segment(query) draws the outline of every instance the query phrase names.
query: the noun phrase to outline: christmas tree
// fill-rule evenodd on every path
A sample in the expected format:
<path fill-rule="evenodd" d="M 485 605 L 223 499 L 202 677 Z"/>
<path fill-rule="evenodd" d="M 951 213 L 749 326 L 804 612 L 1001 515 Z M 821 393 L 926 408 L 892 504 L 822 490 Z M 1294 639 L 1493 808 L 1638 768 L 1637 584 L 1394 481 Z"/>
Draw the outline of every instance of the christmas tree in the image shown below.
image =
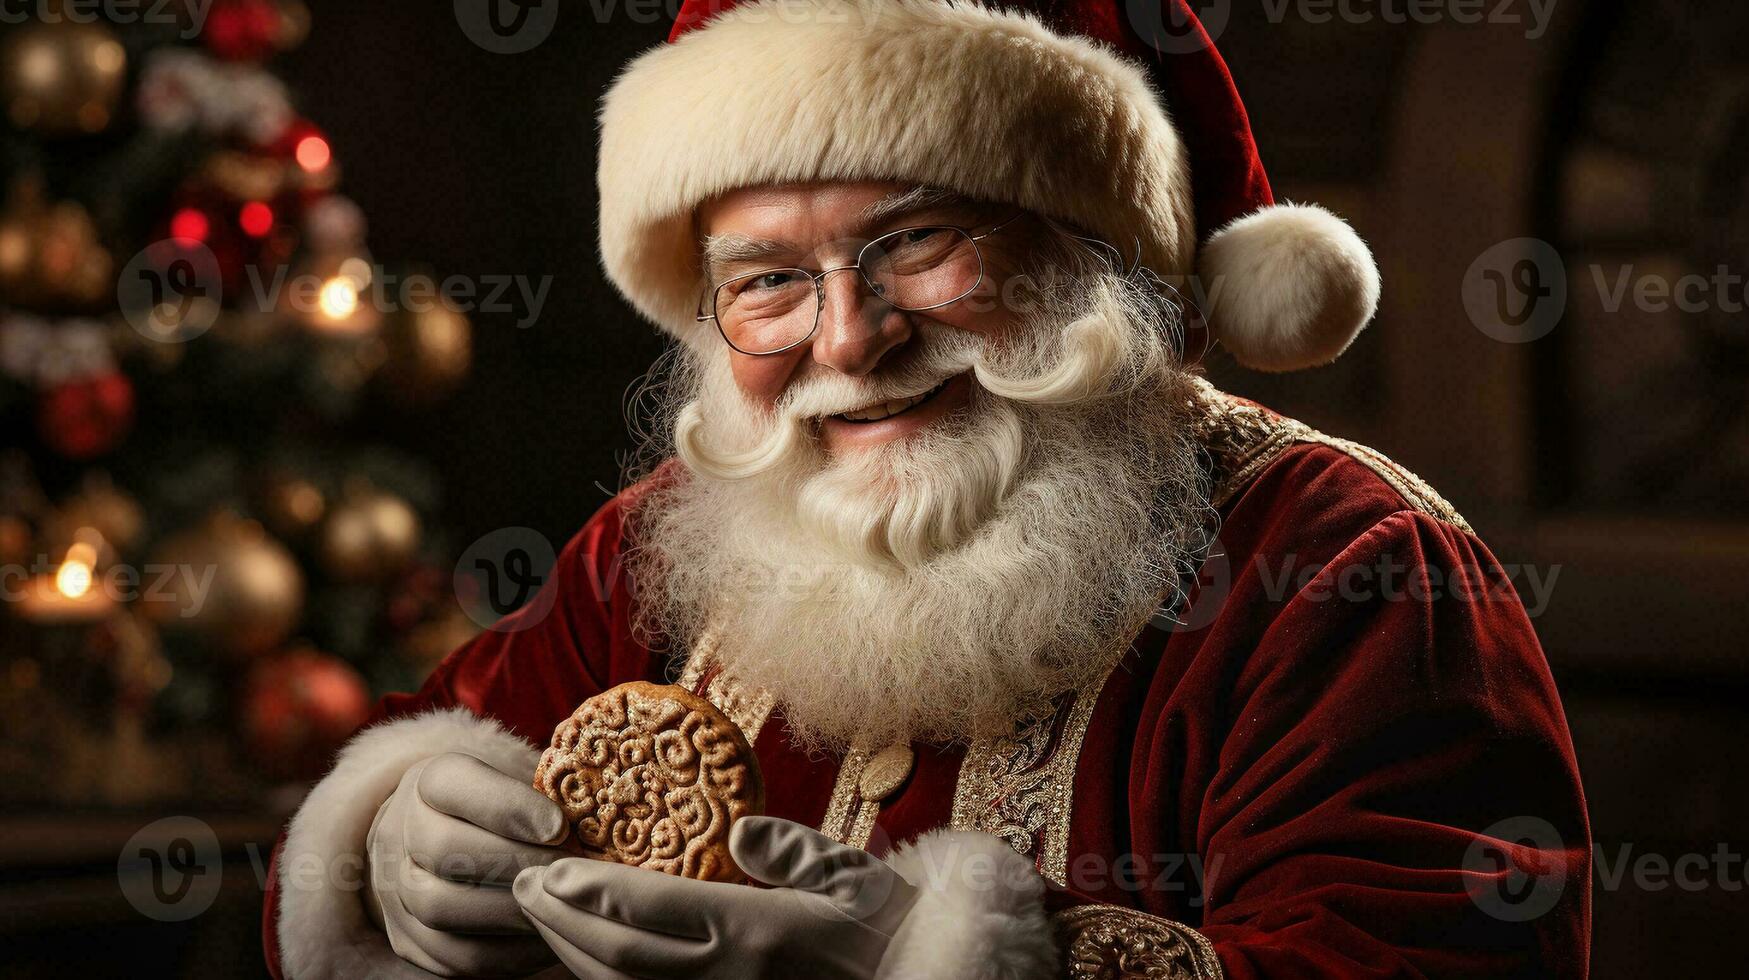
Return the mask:
<path fill-rule="evenodd" d="M 429 465 L 370 442 L 371 422 L 386 413 L 416 412 L 464 380 L 470 363 L 470 323 L 407 268 L 386 268 L 368 253 L 363 213 L 339 192 L 342 157 L 270 67 L 309 31 L 309 14 L 296 0 L 222 0 L 105 5 L 44 0 L 0 19 L 0 409 L 7 436 L 0 457 L 0 743 L 8 778 L 0 802 L 122 805 L 185 799 L 217 803 L 257 799 L 265 782 L 306 780 L 368 712 L 373 690 L 410 687 L 477 628 L 450 588 L 454 544 L 436 529 L 440 490 Z"/>

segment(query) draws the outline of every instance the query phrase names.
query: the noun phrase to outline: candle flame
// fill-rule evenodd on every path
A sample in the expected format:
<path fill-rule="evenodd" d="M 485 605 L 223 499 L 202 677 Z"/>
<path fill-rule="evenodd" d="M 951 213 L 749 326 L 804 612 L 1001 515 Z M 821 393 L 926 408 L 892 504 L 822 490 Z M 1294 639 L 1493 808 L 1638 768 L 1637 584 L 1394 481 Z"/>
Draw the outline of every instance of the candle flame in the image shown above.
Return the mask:
<path fill-rule="evenodd" d="M 345 276 L 338 276 L 325 282 L 320 291 L 318 303 L 321 311 L 327 318 L 337 321 L 348 319 L 357 309 L 359 304 L 358 287 L 352 279 Z"/>
<path fill-rule="evenodd" d="M 85 553 L 93 550 L 84 545 L 75 545 L 70 550 L 67 558 L 56 571 L 54 582 L 57 590 L 64 596 L 70 599 L 80 599 L 89 592 L 93 583 L 93 566 Z"/>

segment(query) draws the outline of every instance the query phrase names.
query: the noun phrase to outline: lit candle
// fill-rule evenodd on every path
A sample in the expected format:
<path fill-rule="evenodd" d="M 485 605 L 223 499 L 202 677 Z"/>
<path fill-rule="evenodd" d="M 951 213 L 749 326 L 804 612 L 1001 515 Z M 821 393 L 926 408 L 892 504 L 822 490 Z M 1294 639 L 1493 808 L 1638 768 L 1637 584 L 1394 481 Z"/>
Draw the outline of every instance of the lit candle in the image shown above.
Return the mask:
<path fill-rule="evenodd" d="M 95 587 L 97 549 L 89 542 L 81 540 L 70 546 L 64 559 L 53 573 L 35 576 L 27 585 L 18 605 L 19 615 L 28 621 L 40 624 L 98 621 L 115 609 L 117 603 L 103 590 Z"/>

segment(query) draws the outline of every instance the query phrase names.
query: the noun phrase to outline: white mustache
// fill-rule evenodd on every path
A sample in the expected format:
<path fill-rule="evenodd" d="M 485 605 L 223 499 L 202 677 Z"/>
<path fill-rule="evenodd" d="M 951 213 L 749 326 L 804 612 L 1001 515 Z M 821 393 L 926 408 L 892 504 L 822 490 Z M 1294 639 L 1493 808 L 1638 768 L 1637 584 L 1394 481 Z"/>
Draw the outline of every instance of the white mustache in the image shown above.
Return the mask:
<path fill-rule="evenodd" d="M 916 357 L 867 377 L 855 377 L 834 373 L 799 379 L 781 396 L 776 406 L 777 415 L 785 420 L 806 422 L 853 411 L 891 400 L 907 398 L 929 391 L 953 377 L 976 368 L 981 363 L 982 338 L 962 331 L 952 331 L 960 336 L 928 336 Z"/>
<path fill-rule="evenodd" d="M 1034 324 L 1000 349 L 986 347 L 985 336 L 925 321 L 919 325 L 921 340 L 910 356 L 868 377 L 853 377 L 824 369 L 792 383 L 752 435 L 737 446 L 713 446 L 705 413 L 696 399 L 685 406 L 676 418 L 675 447 L 691 468 L 713 478 L 731 480 L 756 476 L 807 448 L 818 420 L 885 401 L 920 394 L 955 376 L 970 371 L 980 387 L 999 398 L 1022 403 L 1063 406 L 1126 395 L 1170 365 L 1170 350 L 1152 337 L 1157 324 L 1149 320 L 1140 324 L 1098 308 L 1058 327 L 1052 338 L 1049 323 Z"/>

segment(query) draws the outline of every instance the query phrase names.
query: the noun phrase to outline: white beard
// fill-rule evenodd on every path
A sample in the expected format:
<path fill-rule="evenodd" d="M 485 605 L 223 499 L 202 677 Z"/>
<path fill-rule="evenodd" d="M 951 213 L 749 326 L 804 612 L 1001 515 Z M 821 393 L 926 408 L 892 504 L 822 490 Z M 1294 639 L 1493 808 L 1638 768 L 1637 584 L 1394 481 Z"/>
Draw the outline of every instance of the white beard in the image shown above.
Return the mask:
<path fill-rule="evenodd" d="M 1029 315 L 1016 340 L 986 347 L 978 336 L 922 321 L 913 352 L 870 378 L 800 378 L 773 412 L 759 412 L 734 388 L 723 356 L 695 369 L 675 412 L 675 444 L 687 474 L 641 499 L 632 518 L 637 546 L 629 557 L 642 625 L 683 645 L 710 628 L 718 635 L 717 657 L 738 682 L 776 695 L 795 739 L 808 749 L 876 748 L 897 741 L 967 739 L 1009 731 L 1018 720 L 1044 711 L 1057 693 L 1100 681 L 1156 607 L 1174 601 L 1188 559 L 1212 533 L 1204 474 L 1182 420 L 1190 393 L 1157 308 L 1142 305 L 1133 286 L 1111 276 L 1085 291 L 1074 307 Z M 904 440 L 831 458 L 812 439 L 812 419 L 926 388 L 969 367 L 977 379 L 967 406 Z"/>

